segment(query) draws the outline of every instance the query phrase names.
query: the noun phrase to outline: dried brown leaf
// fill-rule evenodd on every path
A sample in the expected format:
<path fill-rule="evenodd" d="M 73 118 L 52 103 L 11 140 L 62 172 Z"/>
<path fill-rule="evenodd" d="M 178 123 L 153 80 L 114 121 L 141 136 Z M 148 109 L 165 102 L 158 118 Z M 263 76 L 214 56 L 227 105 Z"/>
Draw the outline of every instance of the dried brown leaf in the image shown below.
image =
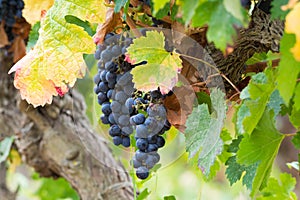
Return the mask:
<path fill-rule="evenodd" d="M 167 111 L 167 117 L 169 122 L 176 128 L 182 132 L 184 132 L 185 128 L 186 128 L 185 125 L 188 115 L 191 114 L 193 107 L 194 102 L 196 98 L 194 91 L 192 87 L 188 85 L 187 85 L 179 87 L 175 87 L 173 90 L 173 94 L 169 96 L 168 95 L 164 101 L 164 106 L 166 107 Z"/>
<path fill-rule="evenodd" d="M 21 59 L 22 57 L 26 55 L 26 46 L 24 40 L 21 36 L 16 36 L 14 40 L 10 49 L 11 52 L 13 52 L 14 58 L 13 57 L 13 62 L 15 63 Z"/>
<path fill-rule="evenodd" d="M 123 27 L 122 21 L 120 13 L 114 13 L 114 8 L 108 8 L 107 12 L 106 13 L 106 19 L 104 23 L 99 25 L 95 34 L 93 37 L 93 39 L 96 44 L 100 44 L 103 43 L 105 35 L 110 32 L 115 31 L 113 30 L 117 27 Z"/>
<path fill-rule="evenodd" d="M 0 48 L 5 47 L 7 45 L 9 45 L 9 43 L 7 35 L 4 29 L 4 23 L 2 23 L 4 22 L 0 23 Z"/>

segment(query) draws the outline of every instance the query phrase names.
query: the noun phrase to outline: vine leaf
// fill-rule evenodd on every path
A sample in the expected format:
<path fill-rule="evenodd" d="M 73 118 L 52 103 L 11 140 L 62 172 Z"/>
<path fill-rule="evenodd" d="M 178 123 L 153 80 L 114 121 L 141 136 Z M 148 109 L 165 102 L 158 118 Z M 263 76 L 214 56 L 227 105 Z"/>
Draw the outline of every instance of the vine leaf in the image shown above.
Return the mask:
<path fill-rule="evenodd" d="M 295 187 L 296 183 L 296 180 L 291 175 L 286 173 L 282 173 L 281 175 L 280 173 L 280 180 L 276 180 L 275 178 L 270 178 L 270 179 L 267 186 L 262 192 L 262 196 L 257 198 L 257 200 L 277 199 L 285 199 L 296 200 L 297 198 L 296 194 L 293 191 Z"/>
<path fill-rule="evenodd" d="M 4 23 L 1 23 L 0 26 L 0 48 L 2 48 L 6 46 L 7 45 L 9 45 L 9 41 L 4 28 Z"/>
<path fill-rule="evenodd" d="M 248 166 L 259 163 L 258 165 L 254 179 L 252 183 L 252 187 L 251 196 L 254 196 L 258 191 L 266 186 L 266 183 L 271 171 L 272 165 L 284 136 L 275 128 L 274 119 L 273 117 L 274 115 L 272 110 L 270 111 L 265 110 L 263 115 L 256 127 L 253 131 L 251 135 L 245 134 L 239 146 L 239 149 L 237 153 L 237 162 L 242 165 Z"/>
<path fill-rule="evenodd" d="M 216 160 L 216 156 L 221 154 L 223 149 L 223 142 L 220 136 L 221 131 L 223 126 L 223 122 L 225 118 L 226 114 L 226 106 L 224 98 L 224 93 L 218 89 L 213 89 L 211 93 L 211 99 L 214 112 L 210 115 L 207 104 L 202 104 L 193 110 L 192 114 L 187 119 L 185 135 L 186 139 L 186 151 L 189 152 L 189 158 L 193 157 L 197 154 L 199 154 L 198 159 L 198 166 L 206 177 L 209 177 L 211 171 L 210 169 L 214 164 Z"/>
<path fill-rule="evenodd" d="M 71 0 L 65 1 L 61 0 L 57 0 L 54 5 L 47 13 L 41 21 L 41 28 L 39 32 L 39 38 L 34 48 L 24 57 L 10 69 L 9 73 L 16 71 L 14 83 L 15 87 L 20 90 L 22 99 L 25 99 L 35 107 L 52 102 L 53 95 L 64 95 L 68 90 L 68 86 L 72 87 L 75 83 L 77 78 L 83 77 L 86 69 L 82 54 L 94 52 L 95 46 L 91 37 L 80 27 L 66 22 L 64 16 L 74 14 L 79 18 L 93 22 L 103 20 L 102 15 L 105 15 L 103 5 L 98 0 L 80 1 Z M 89 5 L 84 7 L 78 5 Z"/>
<path fill-rule="evenodd" d="M 115 0 L 114 3 L 115 1 L 115 5 L 114 12 L 116 13 L 120 12 L 121 8 L 125 6 L 128 1 L 129 0 Z"/>
<path fill-rule="evenodd" d="M 247 24 L 247 19 L 245 11 L 242 8 L 239 2 L 235 3 L 234 4 L 236 8 L 232 9 L 232 1 L 225 0 L 221 1 L 202 1 L 194 5 L 199 5 L 194 12 L 194 9 L 188 10 L 189 6 L 185 5 L 191 3 L 190 1 L 186 0 L 183 3 L 183 16 L 188 20 L 191 18 L 191 14 L 186 13 L 189 12 L 196 13 L 192 17 L 192 25 L 196 27 L 201 27 L 208 24 L 208 28 L 207 37 L 209 42 L 214 42 L 217 48 L 219 48 L 223 51 L 225 51 L 227 44 L 233 44 L 233 39 L 236 35 L 236 31 L 233 25 L 241 26 Z M 185 22 L 188 24 L 188 21 Z"/>
<path fill-rule="evenodd" d="M 231 157 L 226 161 L 225 165 L 228 166 L 225 173 L 230 183 L 230 185 L 232 185 L 236 182 L 242 178 L 243 180 L 242 184 L 243 183 L 247 188 L 251 190 L 252 186 L 252 184 L 258 164 L 259 163 L 257 163 L 247 166 L 237 163 L 236 158 L 236 152 L 238 151 L 239 147 L 238 147 L 243 137 L 241 134 L 237 139 L 233 140 L 228 149 L 228 152 L 234 153 L 235 155 Z M 246 174 L 243 176 L 244 172 Z"/>
<path fill-rule="evenodd" d="M 297 132 L 295 136 L 294 135 L 292 140 L 291 140 L 295 148 L 300 149 L 300 132 Z"/>
<path fill-rule="evenodd" d="M 174 51 L 172 52 L 167 52 L 164 47 L 165 43 L 165 38 L 162 32 L 152 31 L 146 32 L 146 37 L 141 37 L 133 40 L 133 44 L 130 45 L 127 50 L 126 60 L 131 62 L 132 64 L 147 61 L 147 63 L 134 68 L 131 72 L 133 76 L 133 81 L 137 90 L 145 91 L 156 90 L 159 86 L 161 92 L 165 94 L 169 92 L 176 84 L 178 81 L 178 73 L 182 67 L 181 62 L 180 55 Z"/>
<path fill-rule="evenodd" d="M 153 0 L 153 11 L 154 13 L 152 14 L 156 15 L 156 13 L 160 10 L 164 8 L 165 4 L 169 3 L 171 1 L 169 0 Z"/>
<path fill-rule="evenodd" d="M 108 8 L 106 14 L 106 18 L 104 23 L 98 25 L 97 30 L 94 36 L 93 37 L 94 42 L 98 45 L 98 44 L 102 44 L 104 40 L 106 34 L 113 31 L 117 27 L 123 27 L 122 21 L 120 13 L 116 13 L 114 12 L 114 8 Z M 116 30 L 114 31 L 119 31 L 117 30 Z"/>
<path fill-rule="evenodd" d="M 272 19 L 274 19 L 278 18 L 282 20 L 284 20 L 288 12 L 288 10 L 282 10 L 282 6 L 286 5 L 287 3 L 288 5 L 289 0 L 273 0 L 271 3 L 272 7 L 271 8 L 271 15 Z"/>
<path fill-rule="evenodd" d="M 274 90 L 276 86 L 275 81 L 275 75 L 272 68 L 268 68 L 263 72 L 259 73 L 253 76 L 248 86 L 242 91 L 241 95 L 241 99 L 244 99 L 243 103 L 239 109 L 237 115 L 236 125 L 239 133 L 247 133 L 251 134 L 253 130 L 256 126 L 262 116 L 264 112 L 263 108 L 267 105 Z"/>
<path fill-rule="evenodd" d="M 12 145 L 14 140 L 14 137 L 7 137 L 3 139 L 0 143 L 0 163 L 4 161 L 5 161 L 8 156 Z"/>
<path fill-rule="evenodd" d="M 300 62 L 297 62 L 294 57 L 290 52 L 290 50 L 295 43 L 295 36 L 291 34 L 284 34 L 280 45 L 280 51 L 282 55 L 278 68 L 278 75 L 277 79 L 278 85 L 278 89 L 286 105 L 288 105 L 291 98 L 292 98 L 296 84 L 297 78 L 300 71 Z"/>
<path fill-rule="evenodd" d="M 28 23 L 32 24 L 32 25 L 41 20 L 41 13 L 46 10 L 47 10 L 54 4 L 54 0 L 24 0 L 25 7 L 24 8 L 22 12 L 24 17 Z"/>
<path fill-rule="evenodd" d="M 297 3 L 294 7 L 289 13 L 286 17 L 285 27 L 285 31 L 288 33 L 291 33 L 296 35 L 296 42 L 295 46 L 291 49 L 291 51 L 294 55 L 295 59 L 298 61 L 300 61 L 300 28 L 299 30 L 300 24 L 299 20 L 300 16 L 300 3 Z"/>
<path fill-rule="evenodd" d="M 294 103 L 294 107 L 296 110 L 300 110 L 300 85 L 299 82 L 295 88 L 295 94 L 293 99 Z"/>
<path fill-rule="evenodd" d="M 295 127 L 295 128 L 299 130 L 300 128 L 300 84 L 298 83 L 295 88 L 294 92 L 293 103 L 294 103 L 292 108 L 291 117 L 290 115 L 290 120 Z"/>

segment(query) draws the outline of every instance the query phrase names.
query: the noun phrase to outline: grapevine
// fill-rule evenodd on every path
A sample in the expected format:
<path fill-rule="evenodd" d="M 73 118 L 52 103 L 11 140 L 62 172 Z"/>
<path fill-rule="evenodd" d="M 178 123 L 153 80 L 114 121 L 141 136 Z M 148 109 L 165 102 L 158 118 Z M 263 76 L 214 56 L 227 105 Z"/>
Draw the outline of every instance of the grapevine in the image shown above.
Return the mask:
<path fill-rule="evenodd" d="M 295 180 L 292 176 L 282 173 L 278 179 L 270 177 L 276 156 L 282 153 L 280 147 L 286 145 L 285 138 L 293 137 L 287 146 L 300 148 L 300 39 L 299 23 L 300 1 L 259 0 L 221 1 L 196 1 L 124 0 L 107 1 L 99 0 L 55 0 L 42 3 L 37 10 L 31 1 L 13 0 L 0 0 L 0 47 L 6 51 L 2 56 L 13 55 L 14 66 L 7 73 L 14 73 L 14 85 L 20 92 L 21 103 L 22 113 L 30 118 L 19 121 L 27 125 L 15 131 L 22 137 L 33 130 L 41 132 L 41 137 L 36 139 L 39 159 L 50 166 L 39 166 L 31 163 L 37 163 L 22 147 L 20 153 L 38 170 L 49 176 L 62 176 L 68 179 L 84 199 L 118 199 L 119 192 L 128 197 L 143 199 L 152 191 L 141 190 L 165 171 L 160 169 L 160 162 L 166 168 L 165 161 L 175 161 L 174 157 L 166 158 L 167 153 L 187 153 L 182 158 L 196 164 L 196 172 L 206 181 L 213 179 L 222 168 L 230 185 L 241 181 L 253 199 L 296 199 L 294 191 Z M 113 144 L 113 152 L 119 154 L 121 149 L 131 153 L 120 159 L 124 167 L 110 157 L 107 142 L 99 139 L 87 129 L 83 119 L 84 105 L 77 105 L 78 98 L 72 89 L 77 79 L 82 78 L 93 79 L 94 87 L 89 87 L 99 105 L 99 115 L 95 121 L 94 112 L 86 112 L 96 126 L 99 121 Z M 55 125 L 61 119 L 79 125 L 72 142 L 68 141 L 69 136 L 60 140 L 63 135 L 56 137 L 62 144 L 69 143 L 72 147 L 58 159 L 48 143 L 56 132 L 55 128 L 65 124 Z M 92 96 L 88 90 L 79 88 L 88 102 L 88 111 L 92 110 Z M 171 151 L 167 151 L 176 136 L 186 147 L 181 149 L 177 146 Z M 299 172 L 299 158 L 295 157 L 293 162 L 285 164 Z M 288 131 L 278 125 L 284 117 L 288 118 L 290 126 Z M 66 94 L 75 100 L 74 107 L 64 103 Z M 103 176 L 103 186 L 98 180 L 97 167 Z M 104 173 L 99 163 L 109 168 L 110 173 Z M 167 180 L 171 188 L 174 178 L 170 176 Z M 82 185 L 91 185 L 88 189 L 82 189 Z M 97 179 L 86 182 L 85 177 Z M 7 114 L 5 105 L 1 113 Z M 193 172 L 190 167 L 186 167 L 187 172 Z M 156 185 L 162 186 L 161 181 L 156 181 Z M 77 116 L 78 109 L 83 112 Z M 5 160 L 4 156 L 0 155 L 0 159 Z M 30 26 L 32 29 L 28 38 Z M 106 175 L 112 175 L 106 180 Z"/>

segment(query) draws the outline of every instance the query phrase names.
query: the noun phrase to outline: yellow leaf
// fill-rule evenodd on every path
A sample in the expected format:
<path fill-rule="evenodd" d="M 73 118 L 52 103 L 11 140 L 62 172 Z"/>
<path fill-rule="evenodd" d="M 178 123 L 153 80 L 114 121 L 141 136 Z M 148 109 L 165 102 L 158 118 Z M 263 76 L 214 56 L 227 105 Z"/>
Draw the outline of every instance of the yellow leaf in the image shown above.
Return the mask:
<path fill-rule="evenodd" d="M 104 7 L 103 0 L 56 0 L 54 4 L 41 21 L 40 35 L 35 47 L 8 72 L 10 73 L 16 71 L 14 84 L 17 89 L 20 89 L 21 97 L 25 99 L 35 107 L 44 105 L 52 102 L 52 96 L 63 95 L 68 91 L 68 87 L 72 87 L 75 83 L 77 78 L 83 77 L 85 72 L 86 67 L 83 58 L 84 53 L 89 54 L 95 52 L 95 45 L 90 35 L 81 27 L 66 22 L 65 15 L 74 15 L 84 20 L 88 20 L 101 22 L 104 20 L 106 7 Z"/>
<path fill-rule="evenodd" d="M 43 10 L 47 10 L 53 5 L 54 1 L 55 0 L 24 0 L 25 6 L 23 11 L 23 15 L 30 24 L 34 24 L 41 19 L 41 13 Z"/>
<path fill-rule="evenodd" d="M 21 158 L 17 150 L 13 149 L 10 152 L 10 154 L 9 159 L 10 157 L 9 171 L 10 173 L 14 173 L 16 169 L 21 163 L 21 161 L 22 163 Z"/>
<path fill-rule="evenodd" d="M 52 103 L 52 96 L 58 94 L 53 83 L 45 78 L 39 69 L 39 63 L 43 63 L 43 58 L 39 56 L 36 50 L 31 50 L 25 57 L 15 64 L 16 71 L 14 84 L 16 88 L 20 89 L 21 98 L 26 99 L 28 103 L 32 104 L 35 107 L 39 105 L 43 106 L 47 103 Z"/>
<path fill-rule="evenodd" d="M 299 22 L 300 16 L 300 2 L 294 6 L 294 7 L 292 11 L 288 14 L 286 18 L 286 22 L 285 29 L 287 33 L 291 33 L 296 35 L 296 42 L 295 46 L 291 49 L 292 54 L 293 53 L 296 60 L 300 61 L 300 20 Z"/>

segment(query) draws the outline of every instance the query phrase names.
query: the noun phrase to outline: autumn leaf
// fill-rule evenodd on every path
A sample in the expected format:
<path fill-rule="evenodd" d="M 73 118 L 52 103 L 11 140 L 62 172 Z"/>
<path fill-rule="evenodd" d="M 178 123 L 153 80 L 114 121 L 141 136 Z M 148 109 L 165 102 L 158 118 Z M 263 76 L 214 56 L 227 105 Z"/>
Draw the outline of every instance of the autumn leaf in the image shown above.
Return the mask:
<path fill-rule="evenodd" d="M 165 38 L 162 32 L 160 33 L 156 31 L 149 31 L 146 33 L 146 37 L 141 37 L 133 40 L 133 44 L 131 44 L 127 51 L 126 59 L 132 63 L 139 63 L 143 61 L 147 61 L 147 63 L 134 68 L 131 72 L 133 76 L 133 81 L 135 84 L 135 88 L 142 91 L 156 90 L 159 86 L 162 93 L 167 93 L 175 86 L 178 81 L 178 73 L 182 67 L 181 60 L 179 57 L 179 54 L 174 51 L 172 52 L 167 52 L 164 47 L 165 43 Z"/>
<path fill-rule="evenodd" d="M 300 61 L 300 20 L 299 22 L 300 16 L 300 2 L 298 3 L 297 3 L 291 12 L 287 15 L 285 25 L 285 29 L 287 33 L 292 33 L 296 35 L 296 42 L 295 46 L 291 49 L 291 51 L 294 55 L 295 59 L 298 61 Z"/>
<path fill-rule="evenodd" d="M 4 29 L 4 23 L 0 23 L 0 48 L 2 48 L 9 44 L 8 38 L 6 33 Z"/>
<path fill-rule="evenodd" d="M 53 5 L 54 1 L 55 0 L 24 0 L 25 6 L 23 10 L 23 15 L 30 24 L 34 24 L 41 19 L 41 13 L 43 10 L 47 10 Z"/>
<path fill-rule="evenodd" d="M 116 27 L 123 27 L 122 21 L 120 13 L 116 13 L 114 12 L 114 8 L 108 8 L 107 12 L 106 13 L 106 19 L 104 23 L 99 25 L 95 34 L 93 37 L 94 43 L 98 44 L 102 44 L 104 40 L 105 35 L 110 32 L 112 32 L 115 28 Z"/>
<path fill-rule="evenodd" d="M 25 99 L 35 107 L 52 102 L 52 96 L 65 94 L 68 90 L 68 87 L 72 87 L 75 83 L 76 79 L 84 76 L 86 66 L 83 59 L 83 53 L 89 54 L 94 52 L 95 46 L 92 39 L 83 28 L 66 22 L 64 16 L 69 15 L 75 15 L 79 18 L 86 20 L 103 22 L 106 9 L 102 1 L 96 0 L 90 0 L 86 1 L 80 0 L 57 0 L 41 21 L 41 28 L 39 32 L 39 38 L 35 46 L 26 56 L 13 66 L 9 73 L 16 71 L 14 83 L 15 87 L 20 90 L 21 98 Z M 80 5 L 86 5 L 85 7 Z"/>

